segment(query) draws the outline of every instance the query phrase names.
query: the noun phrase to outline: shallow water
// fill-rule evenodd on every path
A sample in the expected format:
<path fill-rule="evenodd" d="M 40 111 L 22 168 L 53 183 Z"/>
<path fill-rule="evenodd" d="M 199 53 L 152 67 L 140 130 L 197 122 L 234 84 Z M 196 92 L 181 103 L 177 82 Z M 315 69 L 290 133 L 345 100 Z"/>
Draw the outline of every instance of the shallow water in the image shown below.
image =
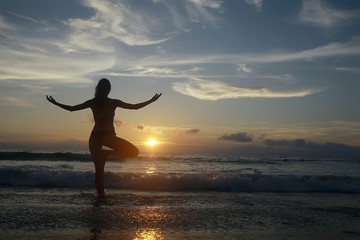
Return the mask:
<path fill-rule="evenodd" d="M 360 210 L 358 194 L 300 193 L 237 193 L 205 191 L 201 192 L 151 192 L 120 190 L 111 190 L 105 199 L 97 199 L 91 190 L 84 190 L 80 192 L 73 189 L 57 189 L 1 188 L 1 195 L 1 236 L 5 239 L 144 239 L 261 239 L 320 239 L 360 239 Z"/>

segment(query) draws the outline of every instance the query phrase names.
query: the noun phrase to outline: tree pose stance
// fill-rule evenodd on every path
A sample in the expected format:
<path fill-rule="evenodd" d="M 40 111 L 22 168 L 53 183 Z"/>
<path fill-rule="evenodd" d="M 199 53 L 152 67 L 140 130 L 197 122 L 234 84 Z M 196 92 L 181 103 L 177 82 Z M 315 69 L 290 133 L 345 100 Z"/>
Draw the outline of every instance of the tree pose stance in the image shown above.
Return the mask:
<path fill-rule="evenodd" d="M 89 148 L 95 167 L 95 183 L 98 195 L 99 196 L 105 196 L 104 183 L 104 168 L 107 156 L 112 155 L 120 157 L 137 157 L 140 151 L 131 143 L 123 139 L 116 136 L 114 126 L 113 126 L 115 111 L 117 107 L 128 109 L 140 109 L 157 100 L 162 94 L 156 94 L 149 100 L 141 103 L 133 104 L 126 103 L 120 100 L 108 98 L 111 89 L 111 85 L 108 79 L 104 78 L 98 81 L 95 91 L 94 98 L 86 101 L 84 103 L 72 106 L 59 103 L 51 96 L 46 96 L 47 100 L 57 106 L 69 111 L 76 111 L 91 108 L 94 117 L 95 123 L 89 139 Z M 102 150 L 103 145 L 113 150 Z"/>

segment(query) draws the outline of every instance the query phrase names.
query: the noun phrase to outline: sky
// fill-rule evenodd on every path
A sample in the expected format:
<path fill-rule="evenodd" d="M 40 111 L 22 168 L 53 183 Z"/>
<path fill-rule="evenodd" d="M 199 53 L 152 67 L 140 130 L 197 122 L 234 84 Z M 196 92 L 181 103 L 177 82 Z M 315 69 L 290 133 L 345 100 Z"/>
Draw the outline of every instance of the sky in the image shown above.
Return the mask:
<path fill-rule="evenodd" d="M 87 150 L 87 141 L 93 125 L 91 109 L 70 113 L 47 102 L 44 96 L 51 95 L 59 102 L 70 105 L 78 104 L 92 98 L 98 80 L 105 77 L 111 81 L 112 89 L 109 97 L 132 103 L 147 101 L 156 93 L 163 93 L 158 101 L 140 110 L 117 109 L 114 123 L 117 135 L 135 144 L 143 152 L 186 153 L 225 153 L 249 155 L 263 154 L 294 155 L 360 155 L 360 115 L 359 111 L 360 67 L 360 0 L 339 1 L 331 0 L 130 0 L 0 0 L 0 150 L 21 149 Z M 158 141 L 154 146 L 146 143 L 151 140 Z"/>

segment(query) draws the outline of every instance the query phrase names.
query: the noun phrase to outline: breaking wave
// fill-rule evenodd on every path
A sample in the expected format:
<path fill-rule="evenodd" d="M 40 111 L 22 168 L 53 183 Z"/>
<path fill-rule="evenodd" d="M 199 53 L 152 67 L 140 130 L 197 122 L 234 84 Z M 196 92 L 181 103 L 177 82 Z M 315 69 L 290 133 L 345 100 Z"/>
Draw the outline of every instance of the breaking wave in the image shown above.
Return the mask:
<path fill-rule="evenodd" d="M 266 175 L 254 170 L 254 174 L 244 174 L 222 175 L 208 173 L 204 174 L 152 174 L 120 173 L 106 172 L 105 177 L 105 184 L 107 188 L 126 189 L 148 191 L 211 191 L 234 192 L 318 192 L 341 193 L 360 193 L 360 177 L 325 175 L 312 176 L 306 175 L 302 176 L 294 175 Z M 94 187 L 94 171 L 55 171 L 43 170 L 31 171 L 24 169 L 6 167 L 0 169 L 0 186 L 25 187 L 50 187 L 90 188 Z"/>

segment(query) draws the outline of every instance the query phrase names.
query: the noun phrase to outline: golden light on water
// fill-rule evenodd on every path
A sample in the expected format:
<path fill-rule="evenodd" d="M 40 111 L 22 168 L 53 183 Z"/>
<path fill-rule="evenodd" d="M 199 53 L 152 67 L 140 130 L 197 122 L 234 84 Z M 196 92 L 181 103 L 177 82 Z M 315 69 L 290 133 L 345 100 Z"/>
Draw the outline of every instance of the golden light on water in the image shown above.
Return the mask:
<path fill-rule="evenodd" d="M 148 229 L 140 229 L 136 234 L 136 238 L 135 236 L 134 240 L 160 240 L 164 239 L 164 237 L 161 232 L 158 229 L 152 228 Z"/>
<path fill-rule="evenodd" d="M 154 174 L 156 171 L 157 170 L 156 167 L 150 166 L 148 167 L 146 167 L 146 173 L 149 174 Z"/>
<path fill-rule="evenodd" d="M 166 207 L 158 206 L 143 206 L 141 207 L 137 207 L 133 209 L 132 208 L 133 223 L 136 223 L 139 227 L 135 234 L 132 240 L 161 240 L 165 239 L 165 233 L 161 227 L 162 226 L 170 221 L 174 221 L 174 216 L 168 212 Z"/>
<path fill-rule="evenodd" d="M 152 146 L 157 144 L 158 142 L 154 140 L 150 140 L 146 143 L 151 146 Z"/>

